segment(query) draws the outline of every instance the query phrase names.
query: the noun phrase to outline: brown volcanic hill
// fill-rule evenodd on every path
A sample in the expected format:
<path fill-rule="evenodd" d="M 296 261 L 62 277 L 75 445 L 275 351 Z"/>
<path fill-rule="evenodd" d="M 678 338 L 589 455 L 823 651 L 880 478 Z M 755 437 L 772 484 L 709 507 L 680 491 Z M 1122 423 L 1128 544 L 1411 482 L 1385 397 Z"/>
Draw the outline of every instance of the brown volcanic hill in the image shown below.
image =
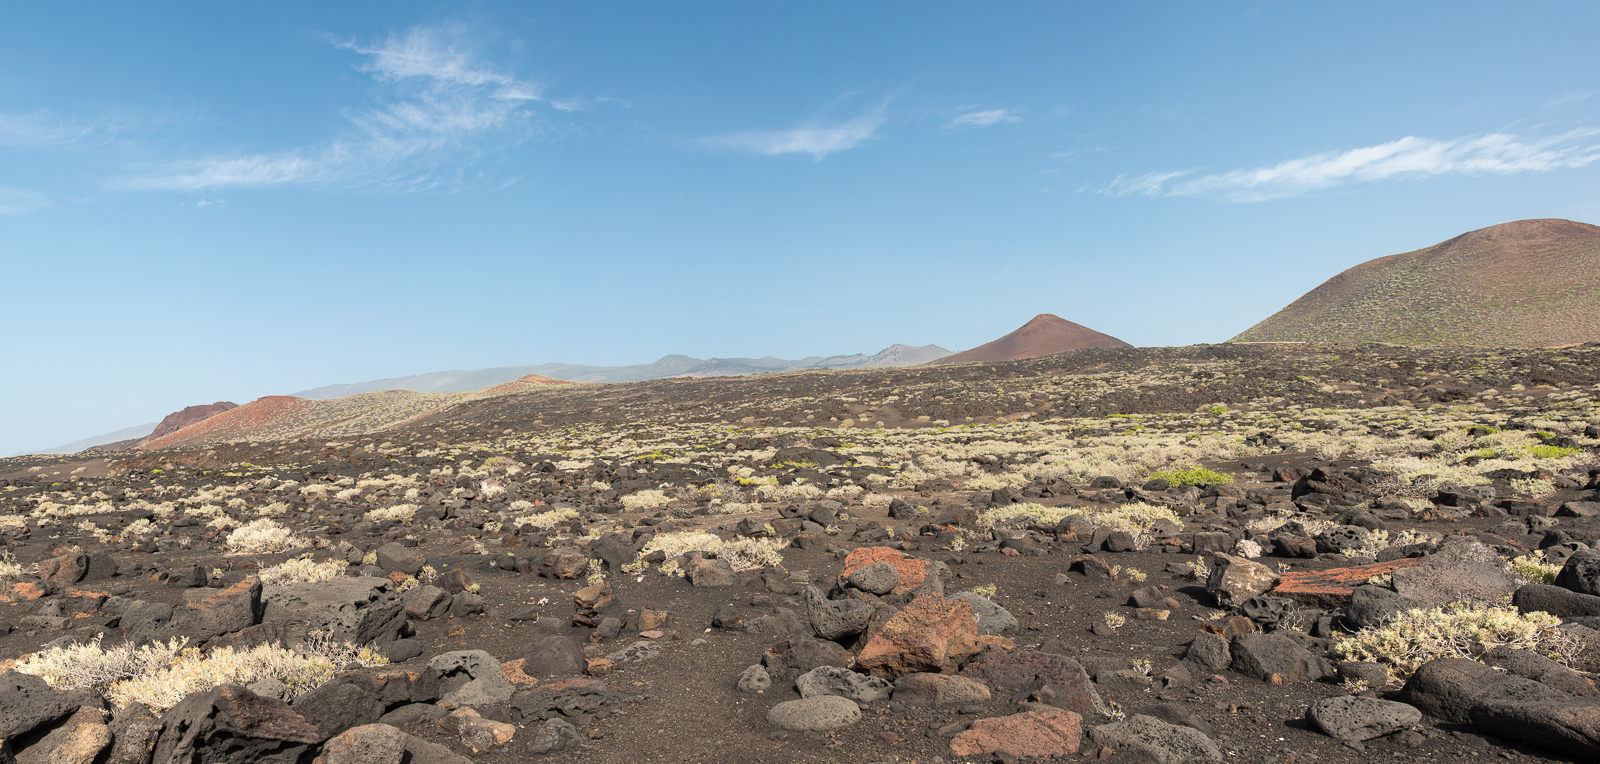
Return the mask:
<path fill-rule="evenodd" d="M 220 401 L 212 404 L 190 406 L 166 416 L 149 435 L 142 437 L 108 443 L 86 448 L 86 452 L 100 452 L 121 451 L 137 448 L 144 444 L 238 407 L 238 404 L 226 401 Z"/>
<path fill-rule="evenodd" d="M 931 363 L 937 365 L 971 362 L 993 362 L 1019 360 L 1093 348 L 1132 348 L 1128 343 L 1051 314 L 1039 314 L 1018 329 L 998 339 L 972 349 L 946 356 Z"/>
<path fill-rule="evenodd" d="M 289 396 L 268 396 L 157 437 L 153 436 L 137 445 L 143 450 L 254 440 L 279 440 L 308 437 L 340 437 L 373 433 L 417 421 L 460 403 L 576 384 L 568 381 L 530 374 L 513 381 L 476 391 L 461 393 L 422 393 L 405 390 L 384 390 L 328 399 L 306 399 Z"/>
<path fill-rule="evenodd" d="M 1367 261 L 1340 273 L 1270 317 L 1235 337 L 1233 341 L 1276 342 L 1382 342 L 1413 344 L 1538 347 L 1574 344 L 1600 340 L 1600 227 L 1563 219 L 1539 219 L 1511 222 L 1476 230 L 1430 247 Z"/>
<path fill-rule="evenodd" d="M 238 407 L 238 404 L 226 401 L 220 401 L 212 404 L 189 406 L 165 417 L 145 440 L 152 440 L 177 431 L 183 428 Z"/>

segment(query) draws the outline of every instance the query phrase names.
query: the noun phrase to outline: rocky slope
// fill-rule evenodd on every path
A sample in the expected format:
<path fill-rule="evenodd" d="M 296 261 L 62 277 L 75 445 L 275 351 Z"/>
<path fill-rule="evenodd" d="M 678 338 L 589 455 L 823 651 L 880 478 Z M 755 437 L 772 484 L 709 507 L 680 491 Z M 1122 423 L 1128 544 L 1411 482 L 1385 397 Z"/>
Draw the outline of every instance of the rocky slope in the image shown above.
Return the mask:
<path fill-rule="evenodd" d="M 1396 347 L 1105 350 L 1005 364 L 553 388 L 485 399 L 380 435 L 221 444 L 92 460 L 34 457 L 0 460 L 0 658 L 0 733 L 18 761 L 446 762 L 1007 761 L 1030 756 L 1141 762 L 1594 761 L 1600 754 L 1595 676 L 1600 619 L 1600 349 L 1474 353 Z M 1409 610 L 1459 618 L 1449 601 L 1492 607 L 1493 623 L 1532 623 L 1534 632 L 1477 631 L 1471 640 L 1413 638 L 1468 633 L 1461 627 L 1380 631 Z M 967 405 L 982 415 L 948 427 L 905 416 L 898 427 L 823 422 L 824 399 L 869 410 Z M 141 665 L 96 656 L 173 639 L 198 650 Z M 322 670 L 274 673 L 297 660 L 274 645 L 325 658 Z M 343 642 L 375 646 L 377 655 L 335 650 Z M 717 410 L 682 419 L 699 402 Z"/>
<path fill-rule="evenodd" d="M 1431 247 L 1368 261 L 1338 274 L 1277 313 L 1233 338 L 1237 342 L 1384 342 L 1415 344 L 1528 347 L 1559 346 L 1600 340 L 1600 227 L 1559 218 L 1511 222 L 1477 230 Z"/>
<path fill-rule="evenodd" d="M 212 404 L 189 406 L 164 418 L 145 440 L 154 440 L 238 407 L 238 404 L 227 401 L 220 401 Z"/>
<path fill-rule="evenodd" d="M 996 340 L 968 350 L 946 356 L 933 362 L 940 365 L 977 362 L 993 362 L 1021 360 L 1074 351 L 1090 349 L 1132 347 L 1128 343 L 1051 314 L 1039 314 L 1018 329 Z"/>
<path fill-rule="evenodd" d="M 166 416 L 150 433 L 140 437 L 100 444 L 84 449 L 88 451 L 103 452 L 123 451 L 140 447 L 145 443 L 168 436 L 186 427 L 197 424 L 217 415 L 238 407 L 238 405 L 228 401 L 220 401 L 212 404 L 190 406 Z"/>

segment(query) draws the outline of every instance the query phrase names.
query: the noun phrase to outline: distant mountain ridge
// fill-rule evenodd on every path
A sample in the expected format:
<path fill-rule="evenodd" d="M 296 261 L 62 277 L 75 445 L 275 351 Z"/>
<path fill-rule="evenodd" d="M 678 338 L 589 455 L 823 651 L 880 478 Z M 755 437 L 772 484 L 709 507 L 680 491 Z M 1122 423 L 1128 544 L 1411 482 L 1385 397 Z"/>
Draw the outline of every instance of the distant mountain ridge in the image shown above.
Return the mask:
<path fill-rule="evenodd" d="M 720 358 L 700 359 L 678 354 L 667 355 L 653 363 L 611 367 L 556 363 L 471 370 L 455 370 L 345 384 L 334 384 L 294 393 L 292 397 L 321 400 L 383 390 L 406 390 L 428 393 L 450 393 L 475 391 L 516 380 L 531 374 L 562 380 L 587 383 L 628 382 L 674 377 L 740 376 L 761 373 L 818 369 L 873 368 L 917 365 L 948 356 L 951 352 L 936 345 L 914 346 L 896 344 L 874 354 L 841 355 L 788 360 L 769 356 L 761 358 Z"/>
<path fill-rule="evenodd" d="M 1121 340 L 1051 314 L 1039 314 L 1014 331 L 983 345 L 935 360 L 935 365 L 975 362 L 999 362 L 1034 358 L 1066 352 L 1096 348 L 1128 348 L 1133 346 Z"/>
<path fill-rule="evenodd" d="M 76 453 L 95 447 L 124 442 L 135 443 L 147 437 L 155 430 L 159 423 L 154 422 L 121 429 L 108 433 L 83 439 L 56 447 L 15 453 L 8 456 L 16 456 L 28 454 L 63 454 Z"/>
<path fill-rule="evenodd" d="M 1341 272 L 1231 340 L 1238 342 L 1382 342 L 1410 344 L 1538 347 L 1600 341 L 1600 227 L 1563 219 L 1537 219 L 1511 222 L 1476 230 L 1427 248 L 1370 260 Z"/>

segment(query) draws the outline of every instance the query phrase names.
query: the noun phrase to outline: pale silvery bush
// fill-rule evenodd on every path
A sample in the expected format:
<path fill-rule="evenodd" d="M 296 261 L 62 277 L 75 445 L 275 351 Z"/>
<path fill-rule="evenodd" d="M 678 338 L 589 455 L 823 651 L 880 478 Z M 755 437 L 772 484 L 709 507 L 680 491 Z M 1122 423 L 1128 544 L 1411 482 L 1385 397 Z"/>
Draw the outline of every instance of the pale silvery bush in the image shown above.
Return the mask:
<path fill-rule="evenodd" d="M 1515 608 L 1484 603 L 1456 602 L 1442 607 L 1410 610 L 1401 613 L 1379 628 L 1370 628 L 1336 642 L 1333 650 L 1342 660 L 1369 661 L 1383 664 L 1395 677 L 1406 678 L 1425 662 L 1444 657 L 1476 658 L 1489 649 L 1505 646 L 1536 652 L 1565 665 L 1581 650 L 1581 644 L 1560 631 L 1560 619 L 1541 611 L 1519 613 Z"/>
<path fill-rule="evenodd" d="M 714 534 L 704 532 L 687 531 L 672 533 L 660 533 L 653 537 L 641 551 L 641 555 L 646 555 L 660 550 L 668 559 L 694 551 L 712 553 L 723 545 L 722 539 Z"/>
<path fill-rule="evenodd" d="M 403 522 L 409 522 L 414 518 L 418 508 L 412 504 L 397 504 L 392 506 L 368 511 L 364 516 L 369 520 L 375 522 L 394 521 Z"/>
<path fill-rule="evenodd" d="M 288 528 L 270 519 L 262 518 L 245 524 L 230 532 L 225 541 L 226 547 L 234 554 L 251 554 L 280 552 L 307 545 L 305 541 L 292 534 Z"/>
<path fill-rule="evenodd" d="M 641 490 L 621 498 L 621 503 L 625 509 L 631 510 L 650 509 L 664 506 L 670 501 L 662 490 Z"/>
<path fill-rule="evenodd" d="M 306 556 L 263 569 L 257 575 L 262 584 L 318 583 L 341 577 L 349 564 L 342 560 L 328 560 L 317 563 Z"/>
<path fill-rule="evenodd" d="M 781 550 L 787 546 L 787 542 L 777 538 L 740 538 L 726 543 L 714 551 L 717 557 L 728 561 L 735 571 L 753 570 L 783 565 Z"/>
<path fill-rule="evenodd" d="M 576 510 L 569 508 L 562 508 L 516 518 L 513 522 L 515 526 L 531 525 L 540 530 L 548 531 L 563 522 L 577 518 L 578 514 Z"/>
<path fill-rule="evenodd" d="M 87 690 L 103 695 L 113 684 L 166 666 L 174 660 L 187 642 L 187 638 L 175 638 L 164 644 L 158 640 L 142 647 L 127 643 L 108 650 L 101 647 L 101 635 L 88 642 L 67 647 L 53 647 L 23 657 L 14 668 L 17 672 L 39 676 L 50 686 L 59 690 Z"/>
<path fill-rule="evenodd" d="M 119 708 L 137 700 L 160 714 L 194 692 L 202 692 L 223 684 L 244 686 L 266 678 L 276 679 L 288 688 L 287 700 L 292 701 L 327 682 L 338 671 L 351 664 L 367 667 L 382 665 L 388 661 L 370 648 L 359 648 L 347 643 L 334 643 L 324 638 L 307 638 L 301 647 L 291 650 L 275 644 L 264 644 L 241 652 L 229 646 L 203 653 L 196 649 L 183 650 L 164 668 L 145 672 L 112 684 L 106 692 L 107 698 Z"/>

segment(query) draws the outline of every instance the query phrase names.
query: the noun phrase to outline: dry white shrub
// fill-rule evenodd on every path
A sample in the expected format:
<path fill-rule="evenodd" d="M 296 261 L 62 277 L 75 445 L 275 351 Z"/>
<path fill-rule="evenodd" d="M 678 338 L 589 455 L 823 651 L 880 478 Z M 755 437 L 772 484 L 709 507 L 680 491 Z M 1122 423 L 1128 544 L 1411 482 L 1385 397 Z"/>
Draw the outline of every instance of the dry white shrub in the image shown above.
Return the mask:
<path fill-rule="evenodd" d="M 375 522 L 392 521 L 409 522 L 415 517 L 417 510 L 416 505 L 403 503 L 384 508 L 370 510 L 365 515 L 366 519 Z"/>
<path fill-rule="evenodd" d="M 517 517 L 512 521 L 514 526 L 531 525 L 540 530 L 549 531 L 559 524 L 579 517 L 577 511 L 570 508 L 557 508 L 541 513 Z"/>
<path fill-rule="evenodd" d="M 228 646 L 204 653 L 196 649 L 185 649 L 163 668 L 145 672 L 112 684 L 106 692 L 108 699 L 120 708 L 137 700 L 158 713 L 169 709 L 191 693 L 210 689 L 223 684 L 247 685 L 269 677 L 283 683 L 289 690 L 287 700 L 291 701 L 326 683 L 339 670 L 351 664 L 368 667 L 384 664 L 388 661 L 369 648 L 359 648 L 347 643 L 334 643 L 324 636 L 307 639 L 303 645 L 293 650 L 274 644 L 262 645 L 241 651 Z"/>
<path fill-rule="evenodd" d="M 308 556 L 291 560 L 261 570 L 257 575 L 262 584 L 319 583 L 334 579 L 343 575 L 348 563 L 342 560 L 328 560 L 320 562 L 313 561 Z"/>
<path fill-rule="evenodd" d="M 280 552 L 299 547 L 306 546 L 307 542 L 292 534 L 288 528 L 270 519 L 263 518 L 249 522 L 230 532 L 224 543 L 232 554 L 251 554 Z"/>
<path fill-rule="evenodd" d="M 621 503 L 625 509 L 632 510 L 648 509 L 666 506 L 669 500 L 662 490 L 641 490 L 621 498 Z"/>
<path fill-rule="evenodd" d="M 101 635 L 88 642 L 68 647 L 53 647 L 25 656 L 13 667 L 18 672 L 38 676 L 53 688 L 64 690 L 88 690 L 102 695 L 116 682 L 131 678 L 168 665 L 174 660 L 187 642 L 187 638 L 176 638 L 164 644 L 158 641 L 142 646 L 126 644 L 107 650 L 101 648 Z"/>

